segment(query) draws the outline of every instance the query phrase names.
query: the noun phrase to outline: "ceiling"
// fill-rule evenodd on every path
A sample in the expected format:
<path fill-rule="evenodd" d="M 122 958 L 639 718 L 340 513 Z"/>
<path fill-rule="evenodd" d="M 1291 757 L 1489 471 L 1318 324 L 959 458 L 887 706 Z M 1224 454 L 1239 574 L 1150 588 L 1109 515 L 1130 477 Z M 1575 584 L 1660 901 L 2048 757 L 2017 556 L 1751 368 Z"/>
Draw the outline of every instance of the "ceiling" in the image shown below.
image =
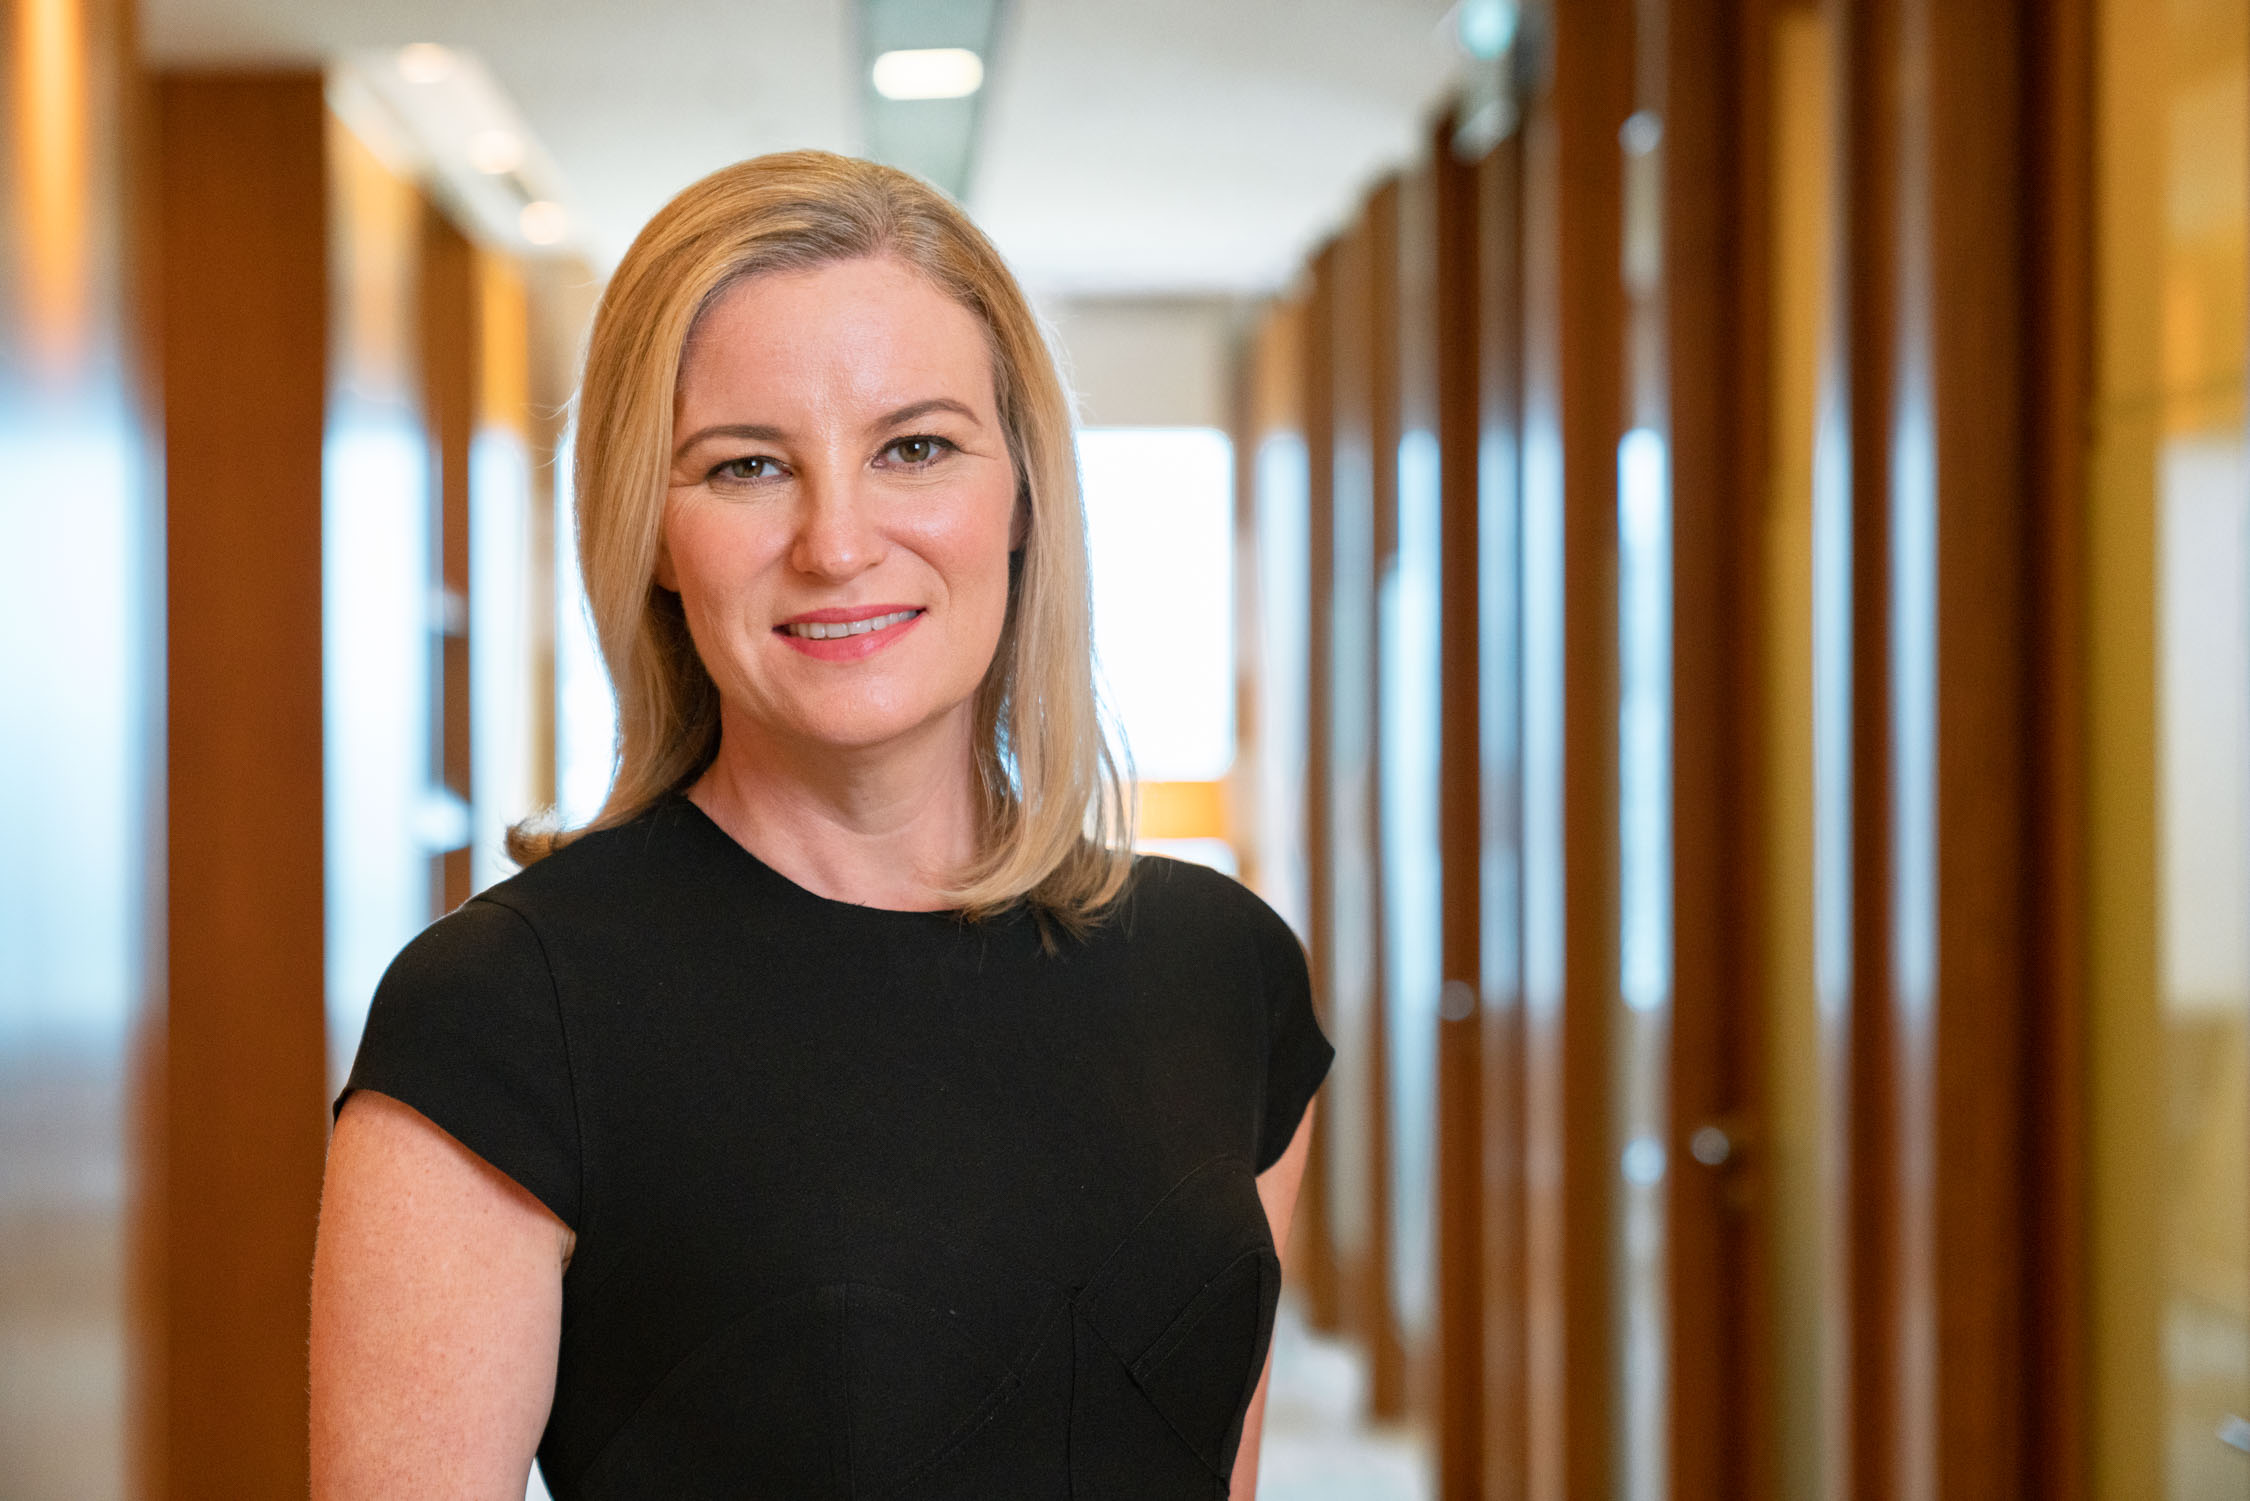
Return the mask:
<path fill-rule="evenodd" d="M 968 204 L 1034 290 L 1046 295 L 1252 293 L 1276 287 L 1385 169 L 1410 157 L 1459 64 L 1446 0 L 1011 0 L 987 77 L 982 138 Z M 513 104 L 553 170 L 580 249 L 606 266 L 667 197 L 707 171 L 748 155 L 802 145 L 854 152 L 863 146 L 854 8 L 845 0 L 675 0 L 634 6 L 575 0 L 144 0 L 145 47 L 159 65 L 326 61 L 421 41 L 472 51 Z"/>

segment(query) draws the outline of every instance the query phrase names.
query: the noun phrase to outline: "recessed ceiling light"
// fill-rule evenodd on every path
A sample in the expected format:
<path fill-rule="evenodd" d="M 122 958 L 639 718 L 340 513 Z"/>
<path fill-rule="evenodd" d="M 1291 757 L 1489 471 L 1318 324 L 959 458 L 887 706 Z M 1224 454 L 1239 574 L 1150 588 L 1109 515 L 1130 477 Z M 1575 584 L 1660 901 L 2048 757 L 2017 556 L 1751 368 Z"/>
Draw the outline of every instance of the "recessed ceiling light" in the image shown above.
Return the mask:
<path fill-rule="evenodd" d="M 1471 56 L 1483 60 L 1497 59 L 1513 45 L 1520 18 L 1517 0 L 1463 0 L 1457 8 L 1457 27 L 1461 45 Z"/>
<path fill-rule="evenodd" d="M 893 50 L 876 57 L 872 71 L 873 86 L 880 95 L 891 100 L 923 100 L 959 98 L 973 94 L 981 87 L 984 72 L 982 60 L 976 52 L 963 48 Z"/>
<path fill-rule="evenodd" d="M 398 55 L 399 72 L 407 81 L 417 84 L 433 84 L 442 80 L 453 70 L 454 58 L 447 48 L 433 43 L 418 43 L 403 47 Z"/>
<path fill-rule="evenodd" d="M 560 205 L 546 200 L 536 200 L 525 205 L 519 216 L 519 226 L 525 239 L 535 245 L 553 245 L 561 242 L 567 233 L 568 225 L 567 216 Z"/>
<path fill-rule="evenodd" d="M 523 163 L 523 142 L 514 132 L 503 129 L 486 129 L 471 137 L 466 148 L 469 161 L 478 171 L 488 175 L 502 175 L 513 171 Z"/>

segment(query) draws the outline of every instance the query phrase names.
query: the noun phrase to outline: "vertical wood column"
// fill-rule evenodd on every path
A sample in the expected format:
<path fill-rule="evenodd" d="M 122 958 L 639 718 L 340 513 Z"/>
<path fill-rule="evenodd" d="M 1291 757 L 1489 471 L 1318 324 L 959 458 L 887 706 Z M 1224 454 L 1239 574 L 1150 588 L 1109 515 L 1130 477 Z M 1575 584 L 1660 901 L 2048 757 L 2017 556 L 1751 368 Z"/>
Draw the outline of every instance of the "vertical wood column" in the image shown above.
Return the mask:
<path fill-rule="evenodd" d="M 1399 537 L 1398 456 L 1401 436 L 1400 247 L 1401 183 L 1393 177 L 1374 189 L 1351 237 L 1361 248 L 1359 311 L 1339 327 L 1340 348 L 1348 331 L 1360 336 L 1356 376 L 1339 369 L 1339 404 L 1347 390 L 1358 398 L 1364 448 L 1365 522 L 1351 525 L 1368 540 L 1364 578 L 1365 638 L 1355 646 L 1339 640 L 1339 652 L 1350 649 L 1364 672 L 1364 767 L 1355 824 L 1365 851 L 1368 1160 L 1366 1186 L 1371 1238 L 1360 1291 L 1361 1323 L 1370 1359 L 1370 1411 L 1383 1422 L 1404 1419 L 1409 1401 L 1408 1362 L 1395 1293 L 1397 1256 L 1396 1111 L 1429 1107 L 1430 1101 L 1400 1101 L 1393 1090 L 1400 997 L 1392 992 L 1383 802 L 1384 738 L 1380 721 L 1385 692 L 1380 580 L 1395 566 Z M 1340 576 L 1339 586 L 1363 587 Z"/>
<path fill-rule="evenodd" d="M 1306 921 L 1309 970 L 1323 1023 L 1342 1049 L 1337 1034 L 1333 908 L 1335 842 L 1329 790 L 1333 766 L 1334 444 L 1334 351 L 1335 247 L 1331 243 L 1314 259 L 1305 303 L 1302 346 L 1303 433 L 1307 462 L 1308 599 L 1305 799 Z M 1344 1252 L 1337 1229 L 1338 1202 L 1356 1189 L 1339 1178 L 1334 1082 L 1341 1069 L 1333 1069 L 1321 1109 L 1316 1114 L 1307 1177 L 1310 1239 L 1304 1251 L 1308 1316 L 1319 1327 L 1335 1331 L 1343 1319 Z"/>
<path fill-rule="evenodd" d="M 1476 171 L 1453 152 L 1449 118 L 1433 134 L 1430 168 L 1431 306 L 1406 313 L 1430 321 L 1424 336 L 1432 343 L 1440 496 L 1439 834 L 1442 974 L 1437 1050 L 1435 1406 L 1439 1495 L 1450 1501 L 1474 1501 L 1484 1493 L 1485 1413 L 1483 1054 L 1480 1016 L 1482 800 L 1479 787 L 1478 471 L 1480 303 Z"/>
<path fill-rule="evenodd" d="M 1620 131 L 1632 107 L 1633 12 L 1629 0 L 1587 0 L 1542 11 L 1551 76 L 1526 118 L 1523 523 L 1524 970 L 1528 1317 L 1528 1494 L 1537 1501 L 1610 1495 L 1617 1433 L 1614 1299 L 1616 1143 L 1612 1112 L 1612 1022 L 1619 1003 L 1617 454 L 1625 423 Z"/>
<path fill-rule="evenodd" d="M 159 84 L 159 337 L 166 485 L 168 967 L 156 1291 L 160 1378 L 150 1414 L 165 1471 L 157 1490 L 174 1498 L 279 1498 L 306 1494 L 307 1282 L 327 1125 L 324 1039 L 321 470 L 328 313 L 323 92 L 318 73 L 168 76 Z"/>
<path fill-rule="evenodd" d="M 2033 1127 L 2067 1119 L 2080 1084 L 2064 1074 L 2077 1023 L 2039 923 L 2067 869 L 2072 807 L 2048 693 L 2072 647 L 2038 630 L 2057 598 L 2055 561 L 2041 562 L 2039 520 L 2066 526 L 2079 505 L 2073 474 L 2084 436 L 2061 407 L 2082 384 L 2082 257 L 2045 249 L 2044 205 L 2066 201 L 2084 166 L 2051 111 L 2083 57 L 2084 34 L 2011 0 L 1870 0 L 1847 8 L 1853 580 L 1852 1161 L 1854 1495 L 1947 1498 L 2068 1493 L 2083 1416 L 2075 1393 L 2029 1375 L 2041 1354 L 2068 1367 L 2083 1312 L 2055 1293 L 2069 1275 L 2041 1245 L 2052 1240 L 2067 1260 L 2082 1228 L 2055 1219 L 2074 1169 Z"/>
<path fill-rule="evenodd" d="M 426 206 L 420 263 L 421 373 L 425 421 L 433 451 L 433 571 L 439 603 L 432 645 L 433 784 L 456 796 L 464 814 L 463 842 L 433 859 L 433 917 L 458 907 L 473 894 L 469 809 L 474 799 L 470 651 L 470 461 L 481 375 L 478 362 L 479 292 L 475 247 L 435 206 Z"/>
<path fill-rule="evenodd" d="M 1771 224 L 1767 178 L 1768 6 L 1668 0 L 1663 60 L 1664 382 L 1672 488 L 1672 989 L 1667 1212 L 1670 1494 L 1680 1501 L 1749 1501 L 1772 1494 L 1764 1211 L 1764 866 L 1763 526 L 1768 464 L 1769 281 L 1765 251 Z"/>
<path fill-rule="evenodd" d="M 1844 1027 L 1839 1161 L 1844 1164 L 1840 1198 L 1848 1318 L 1842 1410 L 1850 1416 L 1838 1438 L 1849 1497 L 1863 1501 L 1902 1496 L 1895 1380 L 1902 1347 L 1898 1334 L 1900 1254 L 1893 1238 L 1900 1206 L 1895 1094 L 1896 1048 L 1887 1001 L 1891 991 L 1890 640 L 1887 611 L 1891 574 L 1888 529 L 1891 453 L 1886 430 L 1893 378 L 1892 279 L 1876 269 L 1890 252 L 1896 228 L 1897 7 L 1883 0 L 1834 0 L 1837 18 L 1843 200 L 1839 208 L 1841 327 L 1845 353 L 1839 371 L 1848 436 L 1848 566 L 1843 577 L 1816 577 L 1816 615 L 1843 618 L 1849 658 L 1839 663 L 1824 651 L 1815 672 L 1848 676 L 1848 766 L 1849 798 L 1848 827 L 1819 833 L 1848 844 L 1848 932 L 1841 967 L 1848 971 L 1849 1017 Z"/>
<path fill-rule="evenodd" d="M 1524 164 L 1521 134 L 1500 142 L 1475 169 L 1477 360 L 1473 603 L 1476 621 L 1476 857 L 1478 864 L 1475 977 L 1481 1012 L 1480 1193 L 1484 1495 L 1488 1501 L 1519 1501 L 1528 1494 L 1530 1402 L 1524 969 L 1523 601 L 1524 359 Z M 1460 566 L 1448 533 L 1449 569 Z"/>
<path fill-rule="evenodd" d="M 2088 567 L 2094 444 L 2088 418 L 2095 408 L 2095 25 L 2093 0 L 2049 0 L 2028 10 L 2026 106 L 2031 128 L 2028 222 L 2038 227 L 2025 258 L 2031 279 L 2026 364 L 2036 378 L 2025 423 L 2031 451 L 2029 598 L 2024 630 L 2030 653 L 2029 829 L 2025 853 L 2033 880 L 2024 938 L 2029 953 L 2027 1025 L 2030 1054 L 2028 1278 L 2032 1296 L 2024 1361 L 2034 1373 L 2026 1490 L 2050 1501 L 2083 1501 L 2094 1493 L 2093 1459 L 2098 1421 L 2093 1385 L 2091 1046 L 2092 805 L 2087 729 L 2092 640 Z"/>
<path fill-rule="evenodd" d="M 1362 1342 L 1370 1363 L 1372 1407 L 1391 1418 L 1403 1411 L 1403 1365 L 1389 1298 L 1389 1134 L 1384 1023 L 1381 851 L 1377 819 L 1377 585 L 1382 517 L 1394 494 L 1395 467 L 1384 462 L 1380 381 L 1395 378 L 1395 360 L 1385 361 L 1381 336 L 1384 271 L 1395 263 L 1395 213 L 1387 238 L 1371 212 L 1350 225 L 1324 258 L 1330 338 L 1330 439 L 1312 454 L 1312 467 L 1329 471 L 1328 776 L 1315 793 L 1327 803 L 1329 858 L 1326 917 L 1332 1032 L 1339 1056 L 1324 1101 L 1331 1121 L 1332 1223 L 1337 1251 L 1344 1329 Z"/>

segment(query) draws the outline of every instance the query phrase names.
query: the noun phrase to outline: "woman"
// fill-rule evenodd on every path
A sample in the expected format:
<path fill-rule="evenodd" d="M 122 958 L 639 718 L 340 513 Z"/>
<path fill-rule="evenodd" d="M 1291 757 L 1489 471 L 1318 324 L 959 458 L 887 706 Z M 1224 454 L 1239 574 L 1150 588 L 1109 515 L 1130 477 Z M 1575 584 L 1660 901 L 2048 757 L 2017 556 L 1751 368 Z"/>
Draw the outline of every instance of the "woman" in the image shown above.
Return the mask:
<path fill-rule="evenodd" d="M 520 1497 L 534 1453 L 556 1497 L 1201 1497 L 1253 1493 L 1267 1345 L 1314 1093 L 1329 1063 L 1294 937 L 1253 895 L 1205 869 L 1130 854 L 1120 786 L 1098 731 L 1090 680 L 1087 571 L 1065 395 L 1020 288 L 958 209 L 898 171 L 801 152 L 738 164 L 686 190 L 647 226 L 614 275 L 594 327 L 581 398 L 576 466 L 584 575 L 621 711 L 616 789 L 590 830 L 517 840 L 528 868 L 434 925 L 401 954 L 379 989 L 332 1140 L 312 1298 L 313 1491 L 320 1497 Z"/>

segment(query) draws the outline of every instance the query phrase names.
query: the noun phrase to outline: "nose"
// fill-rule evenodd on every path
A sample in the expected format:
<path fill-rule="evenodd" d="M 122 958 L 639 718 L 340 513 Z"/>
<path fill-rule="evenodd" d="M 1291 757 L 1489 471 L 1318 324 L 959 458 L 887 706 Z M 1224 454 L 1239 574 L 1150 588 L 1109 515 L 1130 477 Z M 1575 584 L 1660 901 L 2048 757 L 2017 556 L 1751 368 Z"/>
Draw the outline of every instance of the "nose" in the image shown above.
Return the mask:
<path fill-rule="evenodd" d="M 832 474 L 811 476 L 801 490 L 802 504 L 790 556 L 791 566 L 804 575 L 829 582 L 843 582 L 860 575 L 880 562 L 888 546 L 870 511 L 869 501 L 852 475 Z"/>

